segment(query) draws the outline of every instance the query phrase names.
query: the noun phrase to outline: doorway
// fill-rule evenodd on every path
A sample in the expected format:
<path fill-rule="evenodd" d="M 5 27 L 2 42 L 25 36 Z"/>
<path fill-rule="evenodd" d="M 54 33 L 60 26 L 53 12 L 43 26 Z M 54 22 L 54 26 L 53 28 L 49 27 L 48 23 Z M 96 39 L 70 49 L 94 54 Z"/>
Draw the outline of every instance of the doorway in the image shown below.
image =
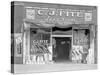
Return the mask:
<path fill-rule="evenodd" d="M 58 62 L 63 62 L 70 61 L 70 57 L 71 47 L 71 39 L 73 38 L 69 37 L 54 37 L 52 38 L 54 43 L 53 44 L 53 61 Z"/>

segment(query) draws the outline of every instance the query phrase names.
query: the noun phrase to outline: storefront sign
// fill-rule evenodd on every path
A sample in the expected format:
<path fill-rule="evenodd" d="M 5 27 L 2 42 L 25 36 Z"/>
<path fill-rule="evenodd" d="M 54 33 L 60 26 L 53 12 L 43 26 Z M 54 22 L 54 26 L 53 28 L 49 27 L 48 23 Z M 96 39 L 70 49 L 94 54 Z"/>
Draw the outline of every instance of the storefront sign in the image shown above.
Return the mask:
<path fill-rule="evenodd" d="M 29 8 L 31 7 L 27 8 L 26 9 L 26 19 L 30 19 L 36 22 L 37 21 L 41 23 L 47 23 L 54 24 L 52 23 L 63 24 L 69 24 L 74 22 L 78 23 L 76 22 L 87 21 L 92 21 L 92 11 L 88 10 L 81 10 L 67 9 L 61 9 L 49 8 L 45 8 L 33 7 Z"/>

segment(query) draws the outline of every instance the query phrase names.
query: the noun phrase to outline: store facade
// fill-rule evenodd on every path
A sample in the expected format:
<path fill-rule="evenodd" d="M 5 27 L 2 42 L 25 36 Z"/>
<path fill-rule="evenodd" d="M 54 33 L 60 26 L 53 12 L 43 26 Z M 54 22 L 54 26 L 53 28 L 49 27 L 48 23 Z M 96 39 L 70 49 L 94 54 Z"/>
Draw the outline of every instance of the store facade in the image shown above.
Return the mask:
<path fill-rule="evenodd" d="M 74 64 L 72 63 L 83 64 L 97 64 L 97 21 L 97 16 L 96 14 L 97 10 L 95 6 L 80 6 L 68 5 L 50 4 L 41 4 L 35 3 L 31 4 L 24 3 L 24 6 L 18 2 L 16 2 L 15 9 L 15 18 L 14 23 L 15 21 L 14 27 L 14 37 L 12 32 L 12 36 L 14 39 L 13 38 L 12 43 L 14 40 L 14 56 L 14 63 L 17 64 L 50 64 L 65 63 Z M 13 50 L 12 53 L 13 55 Z"/>

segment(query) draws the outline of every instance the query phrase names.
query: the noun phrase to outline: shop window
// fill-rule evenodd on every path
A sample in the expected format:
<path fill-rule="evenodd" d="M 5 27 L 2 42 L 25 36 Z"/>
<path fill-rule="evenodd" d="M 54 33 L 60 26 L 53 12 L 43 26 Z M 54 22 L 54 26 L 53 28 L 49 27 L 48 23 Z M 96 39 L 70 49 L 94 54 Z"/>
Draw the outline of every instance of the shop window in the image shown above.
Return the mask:
<path fill-rule="evenodd" d="M 31 55 L 38 54 L 49 53 L 48 46 L 50 43 L 50 29 L 40 28 L 31 28 L 30 31 L 30 53 Z"/>
<path fill-rule="evenodd" d="M 86 60 L 88 53 L 90 45 L 90 33 L 89 29 L 74 29 L 73 32 L 73 46 L 72 55 L 72 59 L 74 62 L 83 63 L 87 63 L 87 60 Z"/>

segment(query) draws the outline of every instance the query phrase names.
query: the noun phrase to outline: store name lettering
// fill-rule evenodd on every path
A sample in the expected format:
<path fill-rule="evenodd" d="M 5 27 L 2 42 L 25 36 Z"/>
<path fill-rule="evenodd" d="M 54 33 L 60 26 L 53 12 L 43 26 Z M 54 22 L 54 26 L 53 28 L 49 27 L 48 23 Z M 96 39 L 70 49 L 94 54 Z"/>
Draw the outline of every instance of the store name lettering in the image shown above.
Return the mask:
<path fill-rule="evenodd" d="M 84 16 L 83 12 L 77 11 L 68 10 L 64 9 L 38 9 L 37 12 L 38 15 L 43 16 L 64 16 L 69 17 L 67 16 L 74 17 L 83 17 Z"/>
<path fill-rule="evenodd" d="M 33 40 L 33 43 L 48 43 L 48 40 Z"/>
<path fill-rule="evenodd" d="M 37 19 L 41 20 L 39 19 L 43 20 L 48 21 L 49 18 L 51 22 L 51 20 L 57 21 L 56 20 L 59 22 L 58 20 L 63 20 L 64 21 L 65 20 L 66 22 L 66 18 L 68 21 L 68 19 L 74 21 L 77 19 L 81 19 L 79 18 L 84 19 L 88 21 L 91 21 L 92 15 L 92 11 L 79 10 L 69 9 L 61 9 L 49 8 L 45 8 L 34 7 L 30 8 L 27 8 L 26 11 L 26 18 L 29 19 L 33 19 L 33 20 Z"/>

